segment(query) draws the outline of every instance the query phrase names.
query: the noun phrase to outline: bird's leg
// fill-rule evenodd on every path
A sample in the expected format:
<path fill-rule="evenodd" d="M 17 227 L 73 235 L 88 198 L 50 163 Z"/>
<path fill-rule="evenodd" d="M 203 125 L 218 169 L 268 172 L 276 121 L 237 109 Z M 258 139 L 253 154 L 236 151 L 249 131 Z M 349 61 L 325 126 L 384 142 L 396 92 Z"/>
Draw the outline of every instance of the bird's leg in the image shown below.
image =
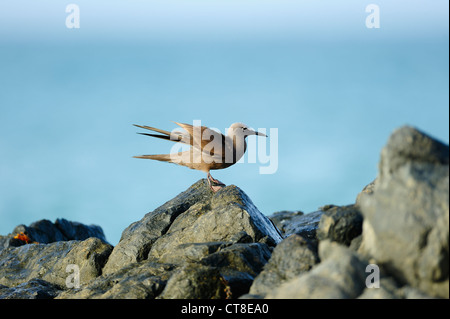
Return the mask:
<path fill-rule="evenodd" d="M 213 192 L 216 192 L 222 188 L 222 187 L 226 185 L 224 184 L 218 180 L 214 179 L 210 174 L 208 171 L 207 177 L 208 183 L 210 187 Z M 216 185 L 211 185 L 213 184 L 218 184 Z"/>
<path fill-rule="evenodd" d="M 222 186 L 212 185 L 210 180 L 208 178 L 208 183 L 210 188 L 214 193 L 218 191 L 222 188 Z"/>
<path fill-rule="evenodd" d="M 218 180 L 213 178 L 209 172 L 208 173 L 208 178 L 213 182 L 216 184 L 222 185 L 223 186 L 227 186 Z"/>

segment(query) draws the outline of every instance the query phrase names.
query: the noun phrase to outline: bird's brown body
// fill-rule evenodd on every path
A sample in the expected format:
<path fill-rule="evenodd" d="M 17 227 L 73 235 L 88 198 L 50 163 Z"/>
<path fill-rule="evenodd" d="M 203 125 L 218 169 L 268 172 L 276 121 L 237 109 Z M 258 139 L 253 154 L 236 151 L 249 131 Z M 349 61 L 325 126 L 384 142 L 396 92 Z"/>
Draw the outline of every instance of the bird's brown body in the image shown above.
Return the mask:
<path fill-rule="evenodd" d="M 187 132 L 175 131 L 171 132 L 147 126 L 134 125 L 135 126 L 156 132 L 161 134 L 139 133 L 141 134 L 171 141 L 187 144 L 192 146 L 188 151 L 166 154 L 149 155 L 133 156 L 137 158 L 149 159 L 173 163 L 202 171 L 207 173 L 208 181 L 213 191 L 220 189 L 224 184 L 213 178 L 210 174 L 210 170 L 224 169 L 236 163 L 244 154 L 246 150 L 246 145 L 245 138 L 250 135 L 257 135 L 266 136 L 266 135 L 252 130 L 242 123 L 236 123 L 232 124 L 226 136 L 220 133 L 203 126 L 194 126 L 187 124 L 174 122 Z M 211 182 L 220 186 L 212 185 Z"/>

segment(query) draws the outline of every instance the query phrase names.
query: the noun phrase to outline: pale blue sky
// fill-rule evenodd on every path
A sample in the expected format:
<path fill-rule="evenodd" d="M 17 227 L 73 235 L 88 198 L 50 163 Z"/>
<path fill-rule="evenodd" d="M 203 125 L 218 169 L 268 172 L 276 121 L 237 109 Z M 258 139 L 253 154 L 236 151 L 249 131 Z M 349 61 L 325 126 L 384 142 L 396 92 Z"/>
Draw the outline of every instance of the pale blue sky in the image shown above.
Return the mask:
<path fill-rule="evenodd" d="M 448 12 L 449 2 L 445 0 L 426 1 L 422 0 L 396 0 L 372 1 L 350 0 L 345 1 L 325 0 L 320 1 L 270 0 L 206 0 L 188 1 L 184 0 L 98 1 L 81 0 L 64 2 L 51 0 L 31 1 L 32 0 L 0 1 L 0 36 L 8 38 L 24 37 L 31 40 L 51 39 L 56 36 L 69 41 L 64 24 L 65 16 L 65 6 L 71 2 L 80 6 L 81 20 L 81 28 L 78 33 L 96 39 L 114 39 L 123 37 L 127 39 L 141 38 L 170 38 L 222 36 L 243 37 L 248 36 L 265 38 L 270 37 L 284 37 L 294 35 L 310 38 L 346 38 L 367 35 L 364 24 L 367 14 L 365 10 L 367 5 L 373 3 L 380 7 L 382 29 L 378 30 L 387 37 L 407 37 L 411 38 L 448 35 Z"/>

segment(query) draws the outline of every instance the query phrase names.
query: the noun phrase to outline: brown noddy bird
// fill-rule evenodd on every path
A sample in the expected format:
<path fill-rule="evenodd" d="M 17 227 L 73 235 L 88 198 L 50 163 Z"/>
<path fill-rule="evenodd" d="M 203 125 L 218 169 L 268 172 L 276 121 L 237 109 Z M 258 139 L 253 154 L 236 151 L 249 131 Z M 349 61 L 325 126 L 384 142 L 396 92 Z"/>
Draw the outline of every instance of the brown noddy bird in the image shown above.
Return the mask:
<path fill-rule="evenodd" d="M 188 124 L 173 122 L 185 130 L 185 132 L 175 131 L 170 132 L 152 127 L 138 125 L 134 124 L 135 126 L 155 132 L 160 134 L 138 133 L 140 134 L 185 144 L 192 145 L 190 149 L 186 151 L 168 154 L 149 155 L 133 156 L 136 158 L 149 159 L 173 163 L 202 171 L 207 173 L 207 178 L 210 188 L 215 192 L 222 188 L 225 184 L 213 178 L 210 173 L 210 170 L 224 169 L 236 163 L 244 154 L 246 150 L 246 143 L 245 138 L 250 135 L 268 136 L 260 132 L 254 131 L 246 125 L 242 123 L 234 123 L 230 127 L 226 136 L 205 126 L 193 126 Z"/>

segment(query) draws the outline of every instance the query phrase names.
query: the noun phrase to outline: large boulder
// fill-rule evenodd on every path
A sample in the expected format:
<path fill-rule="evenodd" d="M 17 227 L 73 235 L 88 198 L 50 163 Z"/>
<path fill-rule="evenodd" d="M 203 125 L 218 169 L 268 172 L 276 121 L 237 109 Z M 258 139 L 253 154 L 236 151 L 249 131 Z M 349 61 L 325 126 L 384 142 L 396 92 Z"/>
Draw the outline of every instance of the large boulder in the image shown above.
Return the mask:
<path fill-rule="evenodd" d="M 227 283 L 223 278 L 217 268 L 200 265 L 194 265 L 188 264 L 177 270 L 170 278 L 164 290 L 158 298 L 163 299 L 225 299 L 227 296 Z"/>
<path fill-rule="evenodd" d="M 324 209 L 319 209 L 318 211 L 312 212 L 305 214 L 300 211 L 283 211 L 272 214 L 269 218 L 279 229 L 283 237 L 285 238 L 293 234 L 301 235 L 303 237 L 310 239 L 317 239 L 316 234 L 321 218 L 324 212 Z"/>
<path fill-rule="evenodd" d="M 210 190 L 206 180 L 200 180 L 184 192 L 134 223 L 124 230 L 120 241 L 111 254 L 101 276 L 77 290 L 68 290 L 60 294 L 57 298 L 159 298 L 163 299 L 182 298 L 234 298 L 247 293 L 254 279 L 261 271 L 271 256 L 271 248 L 283 239 L 272 222 L 259 211 L 245 193 L 235 186 L 228 186 L 215 193 Z"/>
<path fill-rule="evenodd" d="M 286 231 L 285 226 L 290 227 L 292 224 L 293 219 L 297 218 L 304 215 L 304 212 L 298 210 L 296 211 L 292 211 L 282 210 L 284 211 L 279 211 L 274 213 L 268 217 L 280 231 L 284 238 L 285 236 L 286 238 Z"/>
<path fill-rule="evenodd" d="M 319 240 L 329 239 L 349 246 L 354 238 L 361 235 L 363 218 L 359 210 L 356 205 L 349 205 L 345 206 L 333 206 L 321 209 L 324 211 L 319 222 L 316 233 Z"/>
<path fill-rule="evenodd" d="M 329 299 L 356 298 L 362 293 L 365 287 L 365 283 L 366 275 L 365 271 L 367 264 L 365 260 L 360 258 L 357 254 L 345 246 L 336 242 L 331 242 L 329 239 L 319 242 L 319 255 L 321 262 L 313 267 L 310 271 L 301 274 L 285 282 L 268 293 L 265 298 L 284 299 Z"/>
<path fill-rule="evenodd" d="M 305 238 L 299 235 L 293 234 L 284 240 L 275 248 L 269 261 L 264 267 L 264 270 L 257 276 L 253 282 L 249 292 L 252 295 L 263 297 L 285 282 L 291 280 L 299 275 L 308 271 L 320 261 L 318 256 L 317 247 L 317 241 Z"/>
<path fill-rule="evenodd" d="M 247 195 L 235 185 L 227 186 L 216 193 L 212 192 L 208 186 L 207 181 L 203 179 L 194 184 L 187 190 L 147 215 L 139 221 L 132 224 L 123 232 L 121 239 L 113 251 L 104 269 L 104 273 L 111 273 L 125 266 L 130 263 L 145 260 L 149 258 L 153 260 L 163 260 L 176 259 L 174 252 L 182 250 L 184 244 L 203 243 L 238 242 L 242 236 L 248 236 L 250 242 L 259 242 L 274 246 L 282 239 L 276 227 L 255 206 Z M 207 248 L 215 250 L 214 245 L 222 244 L 213 244 Z"/>
<path fill-rule="evenodd" d="M 48 244 L 28 244 L 17 247 L 6 248 L 0 251 L 0 284 L 9 287 L 14 287 L 36 278 L 61 287 L 66 287 L 66 280 L 76 267 L 79 272 L 79 281 L 81 285 L 86 284 L 101 274 L 104 265 L 112 249 L 111 245 L 105 243 L 97 238 L 90 238 L 83 241 L 60 241 Z"/>
<path fill-rule="evenodd" d="M 358 202 L 364 218 L 362 242 L 358 252 L 372 259 L 389 274 L 395 278 L 399 283 L 417 288 L 431 296 L 449 298 L 449 147 L 414 128 L 406 126 L 395 131 L 382 151 L 379 166 L 379 174 L 371 192 L 360 194 Z"/>
<path fill-rule="evenodd" d="M 96 278 L 92 281 L 78 289 L 67 289 L 56 297 L 58 299 L 154 299 L 162 292 L 165 287 L 168 280 L 175 269 L 174 265 L 144 261 L 139 263 L 132 263 L 113 273 L 101 276 Z"/>

